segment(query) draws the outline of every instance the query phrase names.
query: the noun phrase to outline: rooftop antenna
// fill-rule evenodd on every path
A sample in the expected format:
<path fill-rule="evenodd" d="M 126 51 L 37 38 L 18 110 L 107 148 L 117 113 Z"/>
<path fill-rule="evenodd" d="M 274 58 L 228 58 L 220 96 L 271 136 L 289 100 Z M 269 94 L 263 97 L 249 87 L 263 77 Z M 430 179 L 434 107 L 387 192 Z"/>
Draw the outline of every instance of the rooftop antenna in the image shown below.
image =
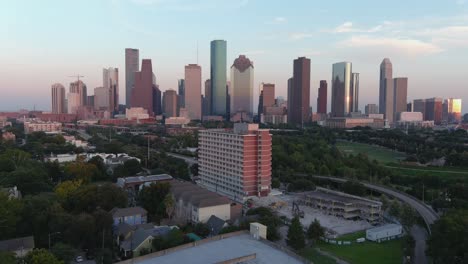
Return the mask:
<path fill-rule="evenodd" d="M 198 39 L 197 42 L 197 46 L 196 44 L 197 50 L 197 55 L 196 53 L 197 57 L 197 64 L 198 66 L 199 58 L 199 54 L 198 43 Z"/>

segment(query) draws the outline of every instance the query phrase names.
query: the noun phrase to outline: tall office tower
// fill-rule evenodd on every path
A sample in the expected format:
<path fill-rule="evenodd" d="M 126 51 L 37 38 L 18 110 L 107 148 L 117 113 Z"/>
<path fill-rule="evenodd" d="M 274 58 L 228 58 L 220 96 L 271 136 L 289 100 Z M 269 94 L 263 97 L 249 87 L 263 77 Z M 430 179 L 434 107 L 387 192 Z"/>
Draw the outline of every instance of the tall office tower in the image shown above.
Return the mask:
<path fill-rule="evenodd" d="M 94 90 L 94 97 L 95 95 L 94 102 L 94 108 L 97 110 L 107 110 L 109 109 L 110 91 L 110 90 L 105 87 L 96 87 Z"/>
<path fill-rule="evenodd" d="M 253 97 L 254 75 L 254 71 L 253 62 L 248 59 L 245 55 L 241 55 L 235 59 L 231 68 L 231 74 L 230 78 L 231 84 L 231 91 L 230 95 L 231 103 L 231 114 L 234 114 L 238 112 L 244 112 L 251 116 L 253 115 Z"/>
<path fill-rule="evenodd" d="M 440 124 L 442 123 L 442 104 L 443 100 L 440 98 L 428 98 L 430 99 L 426 99 L 426 105 L 425 114 L 424 116 L 426 120 L 433 120 L 435 124 L 439 125 Z"/>
<path fill-rule="evenodd" d="M 425 114 L 426 116 L 426 100 L 424 99 L 415 99 L 413 102 L 412 109 L 413 107 L 413 112 L 421 112 L 423 116 L 423 120 L 427 120 Z"/>
<path fill-rule="evenodd" d="M 351 112 L 359 112 L 359 73 L 352 73 L 351 86 Z"/>
<path fill-rule="evenodd" d="M 211 61 L 210 76 L 211 84 L 211 103 L 212 115 L 218 115 L 227 117 L 227 96 L 226 89 L 227 81 L 226 77 L 227 67 L 226 65 L 227 61 L 227 44 L 225 40 L 212 40 L 211 43 L 210 59 Z"/>
<path fill-rule="evenodd" d="M 412 102 L 408 102 L 410 103 L 407 103 L 407 107 L 406 111 L 409 112 L 413 112 L 413 106 Z"/>
<path fill-rule="evenodd" d="M 78 93 L 74 92 L 70 92 L 67 96 L 67 113 L 70 114 L 77 114 L 79 109 L 81 105 L 80 104 L 82 100 L 82 96 Z"/>
<path fill-rule="evenodd" d="M 294 60 L 293 70 L 292 101 L 288 97 L 288 101 L 291 101 L 291 109 L 289 109 L 291 118 L 288 118 L 288 123 L 299 125 L 310 121 L 310 59 L 304 57 L 300 57 Z"/>
<path fill-rule="evenodd" d="M 262 115 L 264 111 L 263 100 L 263 90 L 260 90 L 259 97 L 258 107 L 257 112 L 259 118 L 261 117 L 261 113 Z"/>
<path fill-rule="evenodd" d="M 317 113 L 324 114 L 328 113 L 327 112 L 327 81 L 325 80 L 321 80 L 320 83 L 319 90 L 318 88 L 317 107 Z"/>
<path fill-rule="evenodd" d="M 393 101 L 394 97 L 393 84 L 393 74 L 392 63 L 388 58 L 384 58 L 380 66 L 379 92 L 379 113 L 384 114 L 384 118 L 388 120 L 391 123 L 393 123 L 393 105 L 394 105 Z"/>
<path fill-rule="evenodd" d="M 185 67 L 185 107 L 191 120 L 201 120 L 202 113 L 201 104 L 201 93 L 202 71 L 200 66 L 196 64 L 190 64 Z"/>
<path fill-rule="evenodd" d="M 163 94 L 163 112 L 166 117 L 176 117 L 177 115 L 177 93 L 175 90 L 169 89 L 171 90 L 166 90 Z"/>
<path fill-rule="evenodd" d="M 265 106 L 266 107 L 270 107 L 275 105 L 276 104 L 275 99 L 275 84 L 267 83 L 263 83 L 263 81 L 260 85 L 260 92 L 258 109 L 258 113 L 259 115 L 263 113 L 264 113 Z"/>
<path fill-rule="evenodd" d="M 204 115 L 208 116 L 211 115 L 211 83 L 210 79 L 207 79 L 205 82 L 204 101 Z"/>
<path fill-rule="evenodd" d="M 408 78 L 404 77 L 400 77 L 398 78 L 394 78 L 393 81 L 394 95 L 393 104 L 394 102 L 393 109 L 393 116 L 397 118 L 397 114 L 401 112 L 405 112 L 407 109 L 407 96 Z"/>
<path fill-rule="evenodd" d="M 185 80 L 183 79 L 179 79 L 178 82 L 178 94 L 179 98 L 178 103 L 178 109 L 183 108 L 185 108 Z"/>
<path fill-rule="evenodd" d="M 450 98 L 444 100 L 443 109 L 443 121 L 449 124 L 458 123 L 460 123 L 462 119 L 461 113 L 462 107 L 462 99 L 458 99 Z"/>
<path fill-rule="evenodd" d="M 86 105 L 92 107 L 94 107 L 94 97 L 95 99 L 94 95 L 91 95 L 87 96 L 87 98 Z"/>
<path fill-rule="evenodd" d="M 111 68 L 103 69 L 103 87 L 109 90 L 109 112 L 113 113 L 114 112 L 118 112 L 119 104 L 119 87 L 118 68 L 114 68 L 110 67 Z"/>
<path fill-rule="evenodd" d="M 85 106 L 87 103 L 87 89 L 86 84 L 85 84 L 80 80 L 70 83 L 70 88 L 69 92 L 72 93 L 77 93 L 80 95 L 79 102 L 79 106 Z"/>
<path fill-rule="evenodd" d="M 133 95 L 132 91 L 135 85 L 135 73 L 140 71 L 139 64 L 139 50 L 137 49 L 126 48 L 125 51 L 125 75 L 126 85 L 125 89 L 126 95 L 126 107 L 129 108 L 133 106 L 131 101 L 133 96 Z"/>
<path fill-rule="evenodd" d="M 158 85 L 154 85 L 153 83 L 152 88 L 152 97 L 153 111 L 154 115 L 161 115 L 162 113 L 162 95 L 161 90 L 160 90 Z"/>
<path fill-rule="evenodd" d="M 293 79 L 292 77 L 288 79 L 287 84 L 287 119 L 290 124 L 292 117 L 293 110 L 292 112 L 293 92 L 294 94 L 293 83 Z"/>
<path fill-rule="evenodd" d="M 201 185 L 210 190 L 227 196 L 235 201 L 242 202 L 249 196 L 267 196 L 271 189 L 271 149 L 272 137 L 268 129 L 259 129 L 258 124 L 234 123 L 234 130 L 217 129 L 201 130 L 199 133 L 199 173 L 201 180 Z"/>
<path fill-rule="evenodd" d="M 157 86 L 157 81 L 156 77 L 154 73 L 152 73 L 152 84 Z"/>
<path fill-rule="evenodd" d="M 52 85 L 51 89 L 52 113 L 57 114 L 66 113 L 65 102 L 65 89 L 63 85 L 59 83 L 56 83 Z"/>
<path fill-rule="evenodd" d="M 143 59 L 142 64 L 141 71 L 135 73 L 134 83 L 134 89 L 133 87 L 132 92 L 131 107 L 141 107 L 147 110 L 150 116 L 155 115 L 153 107 L 153 86 L 157 87 L 153 85 L 152 75 L 152 64 L 150 59 Z"/>
<path fill-rule="evenodd" d="M 373 114 L 377 114 L 379 113 L 379 109 L 377 105 L 375 104 L 367 104 L 365 107 L 365 113 L 366 115 Z"/>
<path fill-rule="evenodd" d="M 352 111 L 353 104 L 352 83 L 352 64 L 349 62 L 341 62 L 333 64 L 332 69 L 332 86 L 331 107 L 331 111 L 332 117 L 344 117 L 349 115 Z"/>

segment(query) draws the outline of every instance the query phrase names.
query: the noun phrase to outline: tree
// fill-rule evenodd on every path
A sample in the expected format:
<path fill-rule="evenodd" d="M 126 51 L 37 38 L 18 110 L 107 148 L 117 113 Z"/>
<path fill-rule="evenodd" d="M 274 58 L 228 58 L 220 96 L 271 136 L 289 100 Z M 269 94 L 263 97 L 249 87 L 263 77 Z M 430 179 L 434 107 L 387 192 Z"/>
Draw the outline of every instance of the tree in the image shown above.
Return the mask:
<path fill-rule="evenodd" d="M 62 182 L 56 186 L 55 191 L 55 192 L 57 196 L 60 200 L 65 201 L 71 193 L 75 192 L 82 184 L 82 180 L 68 180 L 70 181 L 66 181 Z"/>
<path fill-rule="evenodd" d="M 142 206 L 147 210 L 150 216 L 156 220 L 160 220 L 165 216 L 166 212 L 164 201 L 165 197 L 169 194 L 170 187 L 170 183 L 160 183 L 156 184 L 152 184 L 148 186 L 143 187 L 139 194 L 139 201 Z"/>
<path fill-rule="evenodd" d="M 10 186 L 17 186 L 20 191 L 22 192 L 23 196 L 31 194 L 37 194 L 41 192 L 51 191 L 52 187 L 47 174 L 42 167 L 34 163 L 27 167 L 19 167 L 14 171 L 6 175 L 5 183 Z"/>
<path fill-rule="evenodd" d="M 83 183 L 88 183 L 92 181 L 94 179 L 100 178 L 100 172 L 96 166 L 96 165 L 78 160 L 77 161 L 69 163 L 65 166 L 65 174 L 71 179 L 78 179 L 83 181 Z"/>
<path fill-rule="evenodd" d="M 307 237 L 312 240 L 314 241 L 318 241 L 320 238 L 324 236 L 325 232 L 324 228 L 323 228 L 320 223 L 317 219 L 313 219 L 315 220 L 310 224 L 308 229 L 307 232 Z"/>
<path fill-rule="evenodd" d="M 415 212 L 412 207 L 411 207 L 407 204 L 403 204 L 401 212 L 400 217 L 402 225 L 407 228 L 407 231 L 414 223 L 415 225 L 416 219 L 417 217 Z"/>
<path fill-rule="evenodd" d="M 75 191 L 71 193 L 63 204 L 64 208 L 70 211 L 78 213 L 83 212 L 87 212 L 91 213 L 95 211 L 98 207 L 104 210 L 109 211 L 115 207 L 123 208 L 127 206 L 128 199 L 125 192 L 121 188 L 109 183 L 98 185 L 94 184 L 86 185 L 82 186 Z"/>
<path fill-rule="evenodd" d="M 280 184 L 281 184 L 280 180 L 277 178 L 272 178 L 271 187 L 274 188 L 280 188 Z"/>
<path fill-rule="evenodd" d="M 173 212 L 175 208 L 175 202 L 173 197 L 170 193 L 166 195 L 163 202 L 165 207 L 166 213 L 169 219 L 171 219 Z"/>
<path fill-rule="evenodd" d="M 46 264 L 44 263 L 51 264 L 64 264 L 64 262 L 60 260 L 59 260 L 51 253 L 45 249 L 35 249 L 27 254 L 25 258 L 25 263 L 30 264 Z"/>
<path fill-rule="evenodd" d="M 198 223 L 194 226 L 193 232 L 198 235 L 202 237 L 206 237 L 210 234 L 210 230 L 207 224 L 201 223 L 202 222 Z"/>
<path fill-rule="evenodd" d="M 297 250 L 301 249 L 305 247 L 305 238 L 302 224 L 301 224 L 299 219 L 297 216 L 292 219 L 291 224 L 288 230 L 287 239 L 286 241 L 288 245 L 296 250 Z"/>
<path fill-rule="evenodd" d="M 401 207 L 399 202 L 395 200 L 390 204 L 389 214 L 397 218 L 399 218 L 401 213 Z"/>
<path fill-rule="evenodd" d="M 15 254 L 11 252 L 5 251 L 0 251 L 0 263 L 5 264 L 16 264 L 17 262 L 17 260 Z"/>
<path fill-rule="evenodd" d="M 135 175 L 141 171 L 141 165 L 139 161 L 135 159 L 131 159 L 126 161 L 125 161 L 123 165 L 129 175 Z"/>
<path fill-rule="evenodd" d="M 7 159 L 12 161 L 15 167 L 16 168 L 17 168 L 24 165 L 30 160 L 31 156 L 30 154 L 24 151 L 17 149 L 7 149 L 1 156 L 0 154 L 0 159 Z"/>
<path fill-rule="evenodd" d="M 432 225 L 431 230 L 431 235 L 428 241 L 428 248 L 427 253 L 432 257 L 433 263 L 437 264 L 448 263 L 468 263 L 468 251 L 465 249 L 468 244 L 468 210 L 454 210 L 443 216 Z"/>
<path fill-rule="evenodd" d="M 193 176 L 198 176 L 198 174 L 199 168 L 198 163 L 193 164 L 190 168 L 190 171 Z"/>
<path fill-rule="evenodd" d="M 52 254 L 54 254 L 58 259 L 63 261 L 66 263 L 68 263 L 73 260 L 73 258 L 76 252 L 76 250 L 71 246 L 70 245 L 59 242 L 52 246 L 50 250 Z"/>
<path fill-rule="evenodd" d="M 20 221 L 21 217 L 20 213 L 21 213 L 23 206 L 21 201 L 16 199 L 9 199 L 6 193 L 0 192 L 0 240 L 11 238 L 15 236 L 16 228 L 17 223 Z"/>

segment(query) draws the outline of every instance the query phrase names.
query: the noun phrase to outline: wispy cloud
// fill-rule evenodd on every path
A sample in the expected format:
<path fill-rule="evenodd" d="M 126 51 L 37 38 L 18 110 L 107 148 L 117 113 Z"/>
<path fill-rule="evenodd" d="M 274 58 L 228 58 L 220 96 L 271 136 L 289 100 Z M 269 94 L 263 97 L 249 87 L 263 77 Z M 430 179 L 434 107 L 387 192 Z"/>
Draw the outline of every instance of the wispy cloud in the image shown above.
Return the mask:
<path fill-rule="evenodd" d="M 287 19 L 284 17 L 282 17 L 278 16 L 280 17 L 276 17 L 272 20 L 265 23 L 267 24 L 283 24 L 287 22 Z"/>
<path fill-rule="evenodd" d="M 306 32 L 295 32 L 290 34 L 289 35 L 289 39 L 292 40 L 296 41 L 297 40 L 301 40 L 315 36 L 314 35 L 314 34 Z"/>
<path fill-rule="evenodd" d="M 324 30 L 325 32 L 340 33 L 373 33 L 378 32 L 390 27 L 393 23 L 389 21 L 384 21 L 384 22 L 373 27 L 367 28 L 360 28 L 354 27 L 353 23 L 349 21 L 347 21 L 342 24 L 331 30 Z"/>

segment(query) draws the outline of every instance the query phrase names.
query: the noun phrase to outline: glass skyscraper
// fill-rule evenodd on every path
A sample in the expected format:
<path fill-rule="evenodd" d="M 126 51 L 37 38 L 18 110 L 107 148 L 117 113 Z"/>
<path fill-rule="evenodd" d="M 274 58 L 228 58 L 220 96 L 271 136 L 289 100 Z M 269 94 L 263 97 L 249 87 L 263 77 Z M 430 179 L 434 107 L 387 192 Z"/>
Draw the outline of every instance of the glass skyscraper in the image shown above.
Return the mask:
<path fill-rule="evenodd" d="M 352 106 L 353 106 L 352 75 L 352 64 L 349 62 L 341 62 L 333 64 L 332 69 L 332 88 L 331 109 L 332 117 L 344 117 L 353 111 Z"/>
<path fill-rule="evenodd" d="M 227 42 L 224 40 L 212 40 L 211 43 L 211 66 L 210 70 L 211 86 L 211 100 L 212 114 L 217 115 L 226 116 L 227 112 L 226 98 L 227 72 Z"/>

